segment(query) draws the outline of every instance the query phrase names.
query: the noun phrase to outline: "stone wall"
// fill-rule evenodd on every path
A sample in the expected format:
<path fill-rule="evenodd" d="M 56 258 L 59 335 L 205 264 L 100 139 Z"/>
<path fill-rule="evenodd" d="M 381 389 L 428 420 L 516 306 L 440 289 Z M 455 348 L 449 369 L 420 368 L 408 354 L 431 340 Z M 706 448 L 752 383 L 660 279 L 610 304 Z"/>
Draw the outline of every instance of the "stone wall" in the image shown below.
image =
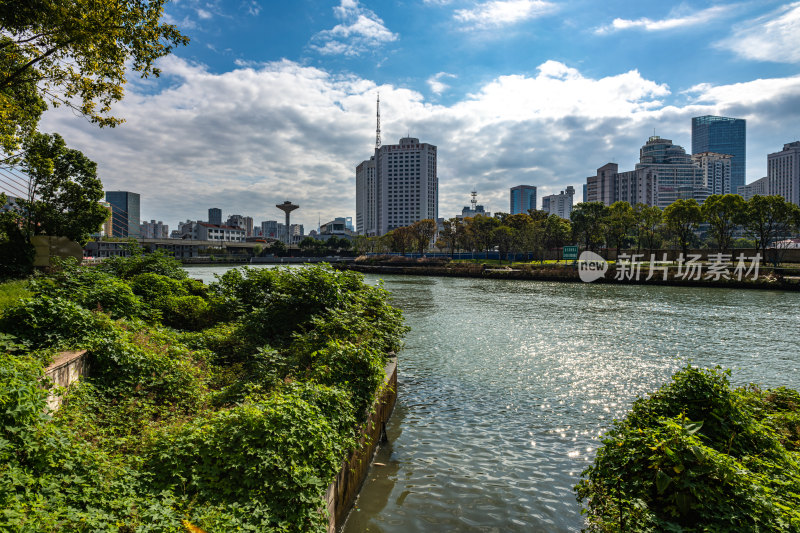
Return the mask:
<path fill-rule="evenodd" d="M 373 456 L 378 445 L 385 436 L 385 426 L 392 412 L 397 396 L 397 358 L 392 358 L 386 366 L 384 384 L 362 429 L 362 434 L 357 447 L 343 464 L 342 468 L 332 484 L 327 488 L 326 499 L 329 519 L 328 532 L 335 533 L 343 524 L 367 475 Z"/>
<path fill-rule="evenodd" d="M 54 362 L 45 369 L 45 376 L 51 380 L 56 387 L 68 387 L 88 372 L 88 356 L 85 349 L 80 351 L 64 352 L 59 353 Z M 56 395 L 51 392 L 48 396 L 47 402 L 49 410 L 53 411 L 57 410 L 60 406 L 62 399 L 60 395 Z"/>

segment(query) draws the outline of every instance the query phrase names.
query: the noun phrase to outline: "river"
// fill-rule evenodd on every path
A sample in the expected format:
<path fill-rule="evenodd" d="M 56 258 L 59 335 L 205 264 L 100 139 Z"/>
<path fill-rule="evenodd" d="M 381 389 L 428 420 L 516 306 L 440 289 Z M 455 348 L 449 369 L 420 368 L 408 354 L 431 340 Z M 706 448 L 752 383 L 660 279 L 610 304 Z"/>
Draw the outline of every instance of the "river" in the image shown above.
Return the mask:
<path fill-rule="evenodd" d="M 503 531 L 577 532 L 584 523 L 572 489 L 592 459 L 602 434 L 615 418 L 623 417 L 633 400 L 655 390 L 686 363 L 705 367 L 718 365 L 733 370 L 732 382 L 800 388 L 800 352 L 797 334 L 800 329 L 800 293 L 723 289 L 609 285 L 424 277 L 384 276 L 384 283 L 411 328 L 399 358 L 398 402 L 388 428 L 389 443 L 379 451 L 372 468 L 344 532 Z M 222 267 L 190 267 L 191 276 L 210 281 Z M 377 276 L 367 275 L 367 282 L 378 283 Z"/>

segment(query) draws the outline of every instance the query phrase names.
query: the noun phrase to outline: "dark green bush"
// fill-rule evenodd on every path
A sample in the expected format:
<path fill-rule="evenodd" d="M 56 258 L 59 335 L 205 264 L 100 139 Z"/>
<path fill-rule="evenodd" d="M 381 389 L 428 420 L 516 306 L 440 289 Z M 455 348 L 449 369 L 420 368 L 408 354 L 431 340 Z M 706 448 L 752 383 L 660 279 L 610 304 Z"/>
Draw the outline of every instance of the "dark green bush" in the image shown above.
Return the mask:
<path fill-rule="evenodd" d="M 731 390 L 726 372 L 688 367 L 676 373 L 672 381 L 648 398 L 637 400 L 628 416 L 606 433 L 592 466 L 583 472 L 583 478 L 576 488 L 579 499 L 587 503 L 589 531 L 800 531 L 800 465 L 797 454 L 786 449 L 762 415 L 775 407 L 763 408 L 760 416 L 752 406 L 769 396 L 742 389 Z"/>
<path fill-rule="evenodd" d="M 306 386 L 292 387 L 217 413 L 203 420 L 192 421 L 176 430 L 166 432 L 152 442 L 145 467 L 152 477 L 155 488 L 184 494 L 199 501 L 214 504 L 227 503 L 233 510 L 238 505 L 248 506 L 263 526 L 288 531 L 306 531 L 324 528 L 324 517 L 319 511 L 324 505 L 323 492 L 339 467 L 346 451 L 354 444 L 352 408 L 345 394 L 334 388 Z M 203 521 L 199 520 L 197 525 L 204 527 Z"/>
<path fill-rule="evenodd" d="M 74 262 L 64 262 L 62 268 L 54 274 L 46 278 L 36 280 L 31 283 L 31 289 L 42 295 L 52 297 L 58 297 L 69 300 L 89 310 L 101 311 L 109 314 L 113 318 L 134 318 L 144 316 L 145 308 L 139 298 L 138 299 L 128 284 L 116 277 L 92 268 L 85 268 L 77 267 Z"/>
<path fill-rule="evenodd" d="M 123 279 L 131 279 L 141 274 L 148 273 L 154 273 L 178 280 L 182 280 L 188 277 L 180 262 L 173 255 L 161 250 L 149 254 L 137 253 L 128 257 L 112 257 L 106 259 L 95 268 Z"/>
<path fill-rule="evenodd" d="M 32 349 L 53 348 L 60 349 L 81 348 L 96 333 L 104 328 L 102 320 L 78 304 L 60 297 L 39 296 L 35 298 L 25 299 L 5 309 L 0 317 L 0 332 L 12 335 Z"/>
<path fill-rule="evenodd" d="M 0 530 L 43 531 L 185 532 L 184 518 L 210 531 L 324 531 L 323 494 L 355 440 L 355 429 L 382 382 L 385 353 L 399 349 L 404 329 L 399 311 L 390 308 L 386 291 L 365 285 L 358 274 L 340 274 L 326 267 L 226 274 L 213 288 L 170 271 L 173 261 L 136 257 L 111 261 L 98 270 L 65 263 L 59 271 L 33 282 L 34 298 L 12 304 L 0 317 L 0 348 L 15 352 L 0 359 L 0 415 L 4 433 L 0 434 Z M 61 408 L 48 423 L 43 405 L 45 390 L 38 385 L 42 349 L 87 348 L 91 357 L 90 374 L 68 390 Z"/>

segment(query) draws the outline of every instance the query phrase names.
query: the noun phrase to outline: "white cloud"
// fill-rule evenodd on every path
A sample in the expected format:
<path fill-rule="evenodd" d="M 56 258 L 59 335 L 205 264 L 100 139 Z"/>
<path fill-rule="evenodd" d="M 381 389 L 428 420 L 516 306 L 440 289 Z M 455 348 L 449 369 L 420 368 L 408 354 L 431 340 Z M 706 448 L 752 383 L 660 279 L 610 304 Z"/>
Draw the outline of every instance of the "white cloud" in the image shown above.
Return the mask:
<path fill-rule="evenodd" d="M 454 18 L 464 25 L 464 29 L 488 29 L 511 25 L 554 12 L 557 8 L 556 4 L 543 0 L 493 0 L 481 3 L 470 9 L 460 9 L 455 11 Z"/>
<path fill-rule="evenodd" d="M 201 8 L 197 10 L 197 14 L 200 19 L 209 19 L 213 17 L 212 13 L 204 9 Z"/>
<path fill-rule="evenodd" d="M 739 26 L 735 28 L 731 36 L 717 43 L 718 48 L 730 50 L 734 52 L 745 59 L 789 63 L 800 63 L 800 1 L 784 6 L 769 14 Z"/>
<path fill-rule="evenodd" d="M 336 18 L 342 22 L 329 30 L 321 31 L 312 37 L 310 47 L 324 55 L 342 54 L 352 56 L 368 51 L 376 47 L 396 40 L 398 36 L 387 28 L 382 20 L 373 11 L 360 7 L 358 0 L 341 0 L 340 5 L 333 8 Z"/>
<path fill-rule="evenodd" d="M 133 84 L 116 111 L 128 121 L 115 129 L 99 129 L 62 108 L 45 113 L 41 129 L 61 132 L 68 143 L 99 163 L 99 174 L 107 189 L 131 190 L 142 194 L 142 218 L 162 220 L 174 226 L 178 220 L 205 218 L 209 207 L 220 207 L 225 214 L 238 213 L 253 216 L 257 222 L 283 216 L 273 205 L 289 199 L 302 206 L 292 217 L 310 229 L 321 219 L 355 215 L 355 166 L 372 154 L 375 130 L 375 97 L 380 90 L 383 143 L 394 143 L 408 132 L 439 147 L 440 216 L 454 216 L 468 201 L 469 191 L 477 185 L 481 201 L 492 211 L 508 209 L 508 187 L 528 182 L 553 192 L 572 185 L 579 189 L 596 168 L 615 158 L 624 171 L 633 168 L 639 149 L 656 126 L 659 134 L 689 148 L 690 117 L 707 113 L 747 118 L 750 178 L 764 176 L 767 154 L 794 139 L 800 114 L 800 77 L 754 81 L 726 86 L 697 85 L 681 97 L 689 101 L 680 107 L 664 103 L 671 95 L 668 86 L 645 78 L 636 70 L 594 79 L 562 63 L 550 60 L 540 65 L 535 76 L 512 75 L 496 78 L 454 105 L 433 105 L 417 92 L 350 75 L 344 76 L 289 61 L 262 63 L 241 62 L 234 71 L 216 74 L 201 66 L 173 56 L 158 62 L 166 79 L 161 89 Z"/>
<path fill-rule="evenodd" d="M 641 18 L 634 20 L 617 18 L 609 25 L 603 26 L 596 29 L 595 33 L 600 34 L 604 34 L 633 29 L 639 29 L 647 31 L 662 31 L 685 28 L 705 24 L 716 19 L 723 17 L 730 16 L 735 5 L 727 5 L 725 6 L 716 6 L 691 13 L 685 14 L 674 14 L 673 16 L 660 20 L 654 20 L 647 18 Z"/>
<path fill-rule="evenodd" d="M 429 78 L 426 82 L 434 94 L 439 95 L 445 91 L 451 87 L 442 81 L 443 78 L 458 78 L 455 74 L 444 72 L 439 72 Z"/>

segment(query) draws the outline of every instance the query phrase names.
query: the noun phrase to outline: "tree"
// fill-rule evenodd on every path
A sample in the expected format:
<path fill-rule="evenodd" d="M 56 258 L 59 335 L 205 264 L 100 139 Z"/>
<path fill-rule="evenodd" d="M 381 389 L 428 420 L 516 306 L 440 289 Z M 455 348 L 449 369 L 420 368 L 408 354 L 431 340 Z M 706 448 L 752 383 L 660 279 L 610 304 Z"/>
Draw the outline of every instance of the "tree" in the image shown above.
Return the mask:
<path fill-rule="evenodd" d="M 548 249 L 560 248 L 566 245 L 572 230 L 570 222 L 557 215 L 553 214 L 547 217 L 543 222 L 543 245 Z"/>
<path fill-rule="evenodd" d="M 700 208 L 704 219 L 710 226 L 711 235 L 715 239 L 718 251 L 730 250 L 734 229 L 746 220 L 746 204 L 743 198 L 739 195 L 730 194 L 720 195 L 715 194 L 708 197 Z"/>
<path fill-rule="evenodd" d="M 695 231 L 699 226 L 703 219 L 700 206 L 695 199 L 679 199 L 663 210 L 663 219 L 668 231 L 677 239 L 678 244 L 681 248 L 684 255 L 688 254 L 688 248 Z"/>
<path fill-rule="evenodd" d="M 603 226 L 607 243 L 616 245 L 616 257 L 619 257 L 621 248 L 627 236 L 629 231 L 633 226 L 635 222 L 635 217 L 633 209 L 628 202 L 618 201 L 612 204 L 606 211 L 603 221 Z"/>
<path fill-rule="evenodd" d="M 481 250 L 488 252 L 490 248 L 494 246 L 493 235 L 494 237 L 494 229 L 500 225 L 499 219 L 482 215 L 476 215 L 475 217 L 467 218 L 467 231 L 476 247 Z"/>
<path fill-rule="evenodd" d="M 507 226 L 503 225 L 494 228 L 492 237 L 493 242 L 497 243 L 498 249 L 502 258 L 503 254 L 509 259 L 509 253 L 513 248 L 515 238 L 514 237 L 514 230 Z"/>
<path fill-rule="evenodd" d="M 633 209 L 634 217 L 634 221 L 637 237 L 637 254 L 640 250 L 643 243 L 646 245 L 651 256 L 659 240 L 659 231 L 662 221 L 662 210 L 656 206 L 651 206 L 641 203 L 637 203 Z"/>
<path fill-rule="evenodd" d="M 408 249 L 413 247 L 415 237 L 409 226 L 403 226 L 395 229 L 386 234 L 385 236 L 388 241 L 388 244 L 391 251 L 398 252 L 404 255 Z"/>
<path fill-rule="evenodd" d="M 95 0 L 30 0 L 26 1 L 0 0 L 0 125 L 0 149 L 7 153 L 15 151 L 26 136 L 32 133 L 47 102 L 54 106 L 67 105 L 100 126 L 115 126 L 122 121 L 110 114 L 112 104 L 122 99 L 129 68 L 143 77 L 158 76 L 160 72 L 154 65 L 157 59 L 171 53 L 175 46 L 184 45 L 189 41 L 173 25 L 159 23 L 166 0 L 146 0 L 99 2 Z"/>
<path fill-rule="evenodd" d="M 25 277 L 33 271 L 34 249 L 23 230 L 23 216 L 15 209 L 0 211 L 0 279 Z M 6 194 L 0 193 L 0 208 L 6 204 L 7 200 Z"/>
<path fill-rule="evenodd" d="M 436 233 L 437 225 L 433 219 L 424 219 L 414 223 L 410 228 L 410 231 L 413 236 L 413 243 L 421 256 L 427 248 L 428 248 Z"/>
<path fill-rule="evenodd" d="M 277 241 L 273 241 L 270 247 L 270 250 L 273 255 L 280 256 L 285 255 L 287 251 L 286 244 L 279 240 L 275 240 Z"/>
<path fill-rule="evenodd" d="M 800 208 L 777 195 L 771 196 L 756 195 L 746 202 L 745 215 L 743 223 L 746 233 L 755 240 L 763 258 L 767 260 L 767 248 L 774 242 L 789 237 L 793 231 L 800 226 Z M 773 261 L 777 264 L 779 260 L 777 250 Z"/>
<path fill-rule="evenodd" d="M 30 198 L 19 203 L 28 213 L 28 234 L 58 236 L 64 236 L 83 245 L 87 242 L 91 233 L 97 232 L 109 215 L 109 211 L 98 203 L 104 196 L 102 184 L 96 174 L 96 164 L 79 151 L 67 148 L 65 142 L 58 134 L 50 135 L 34 133 L 25 142 L 25 154 L 22 166 L 30 178 Z"/>
<path fill-rule="evenodd" d="M 318 241 L 312 237 L 306 235 L 298 244 L 298 248 L 302 251 L 304 255 L 308 255 L 317 251 L 318 247 Z"/>
<path fill-rule="evenodd" d="M 460 219 L 454 217 L 444 221 L 443 225 L 443 229 L 440 233 L 440 239 L 443 245 L 449 249 L 451 254 L 451 258 L 454 257 L 454 253 L 460 238 L 464 231 L 464 227 Z"/>
<path fill-rule="evenodd" d="M 599 202 L 583 202 L 577 204 L 571 213 L 570 218 L 572 225 L 573 238 L 577 241 L 583 243 L 586 250 L 595 250 L 598 245 L 602 242 L 602 221 L 607 209 L 603 203 Z"/>

